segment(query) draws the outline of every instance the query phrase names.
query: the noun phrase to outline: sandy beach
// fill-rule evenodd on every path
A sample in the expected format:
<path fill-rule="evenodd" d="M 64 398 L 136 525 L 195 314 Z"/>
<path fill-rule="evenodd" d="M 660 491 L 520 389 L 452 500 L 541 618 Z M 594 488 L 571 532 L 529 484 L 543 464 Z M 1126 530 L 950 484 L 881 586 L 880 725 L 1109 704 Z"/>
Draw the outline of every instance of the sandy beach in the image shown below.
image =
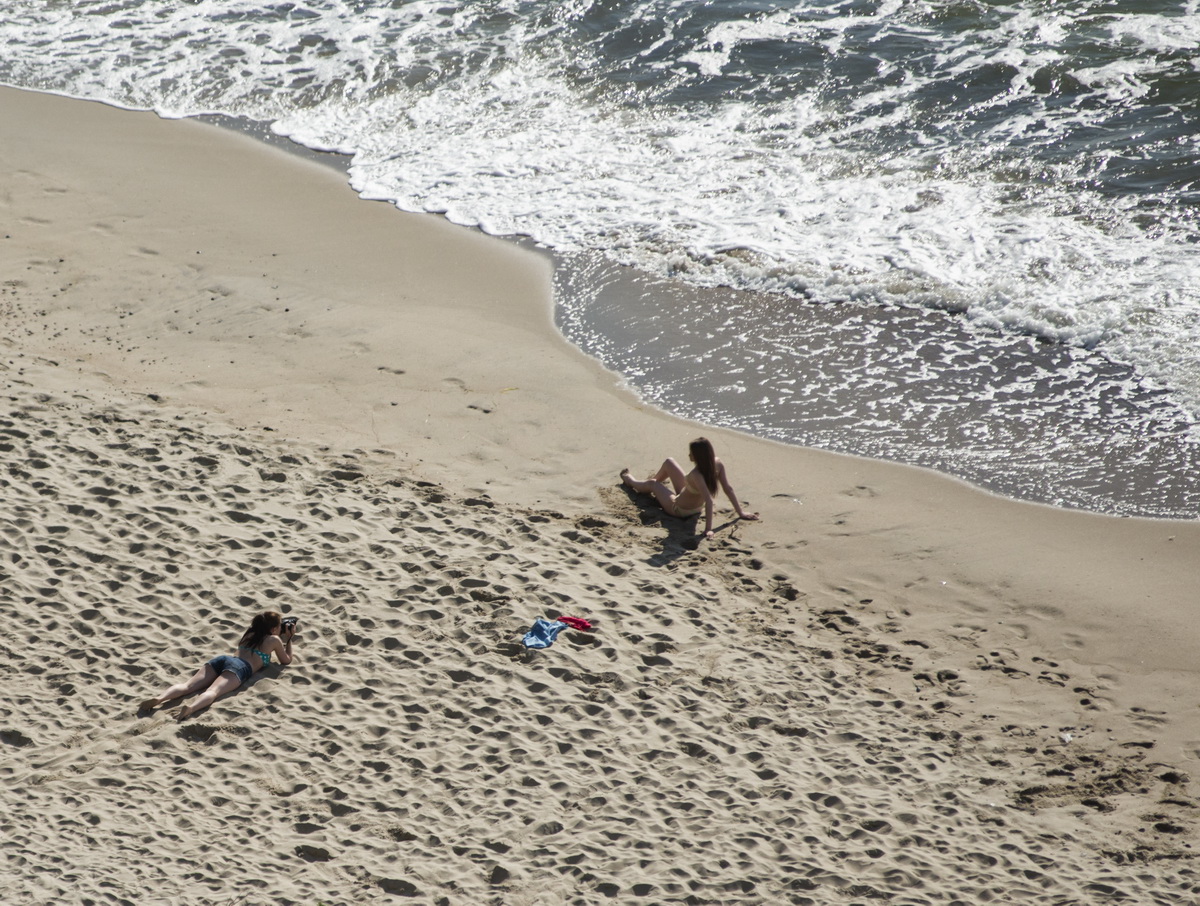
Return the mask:
<path fill-rule="evenodd" d="M 550 259 L 444 222 L 356 198 L 336 170 L 214 126 L 7 89 L 0 90 L 0 307 L 6 326 L 0 346 L 0 573 L 5 672 L 0 683 L 0 902 L 7 904 L 538 904 L 1176 904 L 1200 902 L 1200 679 L 1195 619 L 1200 524 L 1103 517 L 1008 501 L 917 469 L 792 448 L 678 420 L 648 407 L 553 329 Z M 271 667 L 203 713 L 176 723 L 170 707 L 139 716 L 136 703 L 232 648 L 252 615 L 267 608 L 301 617 L 296 664 Z M 737 521 L 722 497 L 713 542 L 619 486 L 622 466 L 647 473 L 701 432 L 711 437 L 755 523 Z M 567 631 L 541 652 L 520 644 L 535 619 L 566 614 L 594 622 L 596 632 Z"/>

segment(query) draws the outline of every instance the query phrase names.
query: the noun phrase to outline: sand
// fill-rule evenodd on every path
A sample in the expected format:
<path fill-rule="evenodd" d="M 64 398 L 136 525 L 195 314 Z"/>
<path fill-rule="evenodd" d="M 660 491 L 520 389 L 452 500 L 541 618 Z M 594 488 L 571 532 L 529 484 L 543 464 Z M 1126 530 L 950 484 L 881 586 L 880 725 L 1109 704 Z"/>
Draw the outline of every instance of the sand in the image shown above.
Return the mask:
<path fill-rule="evenodd" d="M 335 170 L 215 127 L 7 89 L 0 92 L 0 308 L 7 326 L 0 344 L 0 578 L 5 672 L 0 683 L 0 903 L 437 903 L 1174 904 L 1200 901 L 1194 843 L 1200 822 L 1200 681 L 1194 665 L 1198 524 L 1109 518 L 1005 501 L 928 472 L 779 445 L 680 421 L 643 405 L 612 375 L 565 344 L 553 329 L 550 259 L 439 221 L 356 199 Z M 713 439 L 742 498 L 764 521 L 738 523 L 723 500 L 714 542 L 695 545 L 693 530 L 618 486 L 621 466 L 647 472 L 702 431 Z M 170 707 L 139 716 L 136 704 L 231 647 L 253 613 L 270 607 L 302 618 L 296 664 L 272 667 L 208 710 L 177 723 Z M 565 631 L 548 650 L 526 651 L 520 639 L 537 617 L 591 619 L 596 632 Z"/>

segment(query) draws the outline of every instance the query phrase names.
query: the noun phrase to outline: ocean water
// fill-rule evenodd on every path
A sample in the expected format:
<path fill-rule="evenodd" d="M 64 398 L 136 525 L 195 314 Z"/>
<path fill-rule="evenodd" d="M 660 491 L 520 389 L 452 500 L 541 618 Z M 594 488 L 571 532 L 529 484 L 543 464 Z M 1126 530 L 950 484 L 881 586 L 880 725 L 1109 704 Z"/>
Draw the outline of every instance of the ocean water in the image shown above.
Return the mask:
<path fill-rule="evenodd" d="M 618 372 L 648 400 L 680 414 L 781 440 L 937 468 L 1012 497 L 1123 515 L 1195 518 L 1200 511 L 1200 127 L 1200 0 L 790 0 L 566 0 L 559 2 L 424 0 L 7 0 L 0 12 L 0 82 L 176 116 L 219 114 L 264 124 L 306 147 L 348 154 L 350 184 L 359 194 L 549 248 L 558 260 L 558 324 L 568 338 Z"/>

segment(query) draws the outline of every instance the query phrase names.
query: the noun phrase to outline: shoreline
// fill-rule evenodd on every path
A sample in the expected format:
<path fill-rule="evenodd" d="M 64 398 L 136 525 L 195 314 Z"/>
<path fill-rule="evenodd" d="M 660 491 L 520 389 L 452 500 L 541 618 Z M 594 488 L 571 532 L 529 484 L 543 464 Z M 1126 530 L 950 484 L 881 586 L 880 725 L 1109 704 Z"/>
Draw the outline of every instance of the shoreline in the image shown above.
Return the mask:
<path fill-rule="evenodd" d="M 941 413 L 941 430 L 948 433 L 929 447 L 920 426 L 862 437 L 816 425 L 868 416 L 860 411 L 862 387 L 845 388 L 830 398 L 808 401 L 811 426 L 785 440 L 781 425 L 761 420 L 755 430 L 730 426 L 729 430 L 801 448 L 924 469 L 1001 498 L 1101 516 L 1160 519 L 1179 523 L 1197 520 L 1186 480 L 1176 482 L 1174 474 L 1191 474 L 1195 457 L 1187 454 L 1188 444 L 1157 438 L 1134 468 L 1128 458 L 1133 446 L 1125 444 L 1115 454 L 1111 432 L 1125 431 L 1088 411 L 1152 404 L 1161 391 L 1145 386 L 1128 367 L 1097 358 L 1089 364 L 1087 384 L 1114 388 L 1134 386 L 1142 388 L 1129 399 L 1113 399 L 1085 383 L 1078 375 L 1071 382 L 1083 398 L 1070 416 L 1059 411 L 1072 394 L 1059 386 L 1050 389 L 1044 376 L 1028 399 L 1014 398 L 1003 417 L 975 404 Z M 612 263 L 602 256 L 559 253 L 520 236 L 490 236 L 474 226 L 463 228 L 545 258 L 552 267 L 554 292 L 562 297 L 551 302 L 556 328 L 568 344 L 602 363 L 614 333 L 628 333 L 631 325 L 609 322 L 592 344 L 571 296 L 596 294 L 599 307 L 623 312 L 635 307 L 631 300 L 665 294 L 677 301 L 673 305 L 695 311 L 685 299 L 704 299 L 701 309 L 713 312 L 727 311 L 728 299 L 747 294 L 731 288 L 702 288 Z M 882 343 L 899 349 L 963 345 L 968 329 L 953 314 L 936 310 L 908 310 L 902 317 L 886 305 L 849 306 L 848 312 L 802 303 L 792 316 L 827 340 L 840 336 L 831 346 Z M 968 435 L 987 426 L 1002 433 L 1030 432 L 1028 407 L 1047 407 L 1046 418 L 1065 420 L 1050 432 L 1058 438 L 1049 452 L 1042 445 L 1024 452 L 1022 465 L 1006 473 L 995 460 L 996 450 L 953 445 L 951 434 Z M 1091 354 L 1072 348 L 1024 349 L 1034 338 L 1018 335 L 996 336 L 977 370 L 1057 374 L 1064 358 L 1091 359 Z M 269 146 L 331 168 L 348 180 L 349 156 L 337 152 L 316 151 L 271 131 L 269 124 L 217 115 L 196 118 L 243 135 L 249 135 Z M 684 421 L 705 421 L 689 412 L 711 407 L 712 386 L 692 389 L 703 401 L 683 394 L 674 400 L 657 400 L 634 388 L 631 392 L 650 405 Z M 1187 436 L 1191 424 L 1175 409 L 1155 406 L 1155 415 L 1129 428 L 1136 434 Z M 815 348 L 802 352 L 818 373 L 836 374 L 842 368 L 837 355 Z M 844 321 L 877 324 L 873 339 L 847 328 Z M 1043 454 L 1060 458 L 1039 477 L 1031 474 Z M 932 397 L 915 397 L 904 404 L 921 410 L 945 393 L 933 392 Z M 718 316 L 711 324 L 699 324 L 699 334 L 720 331 Z M 1071 462 L 1062 461 L 1064 444 L 1079 450 Z M 668 344 L 692 345 L 694 337 L 674 336 Z M 748 409 L 739 416 L 751 422 L 757 417 Z M 723 412 L 725 419 L 736 418 L 733 408 Z M 967 397 L 987 389 L 976 385 Z M 615 367 L 619 380 L 629 380 Z"/>
<path fill-rule="evenodd" d="M 104 829 L 126 817 L 107 791 L 126 751 L 146 772 L 138 794 L 153 802 L 177 783 L 171 756 L 198 766 L 181 811 L 168 805 L 164 822 L 219 833 L 229 825 L 214 796 L 252 808 L 261 775 L 283 793 L 267 851 L 298 865 L 283 896 L 355 902 L 347 884 L 484 901 L 515 885 L 566 902 L 610 889 L 670 900 L 689 894 L 745 903 L 817 888 L 916 889 L 901 877 L 914 865 L 934 893 L 1015 891 L 1011 873 L 1037 861 L 1038 834 L 1053 836 L 1058 869 L 1028 894 L 1052 898 L 1090 883 L 1178 892 L 1196 788 L 1183 776 L 1200 770 L 1198 631 L 1190 617 L 1200 525 L 1108 517 L 1007 500 L 922 469 L 794 447 L 682 421 L 643 404 L 554 328 L 548 262 L 505 241 L 356 197 L 328 167 L 211 125 L 4 88 L 0 159 L 12 176 L 4 199 L 4 375 L 9 404 L 8 544 L 14 584 L 3 605 L 32 659 L 47 658 L 54 683 L 32 696 L 8 678 L 6 797 L 26 867 L 87 854 L 87 826 L 56 842 L 37 837 L 35 819 L 83 796 Z M 227 609 L 239 596 L 301 608 L 313 626 L 304 660 L 186 725 L 135 719 L 131 707 L 160 676 L 131 669 L 168 651 L 166 670 L 182 669 L 242 620 Z M 762 524 L 729 523 L 721 506 L 715 543 L 688 550 L 685 528 L 620 491 L 619 468 L 650 469 L 701 431 L 712 438 L 746 507 L 763 513 Z M 601 616 L 601 630 L 531 660 L 514 645 L 530 619 L 554 608 Z M 123 837 L 118 866 L 128 890 L 182 881 L 169 853 Z M 58 882 L 14 866 L 16 902 L 35 902 Z M 556 872 L 546 851 L 580 846 L 593 878 Z M 678 868 L 638 864 L 637 840 L 661 845 Z M 738 841 L 762 825 L 784 829 L 779 851 Z M 1132 882 L 1105 849 L 1145 862 Z M 261 729 L 278 752 L 256 753 L 242 738 Z M 549 795 L 552 776 L 593 796 Z M 204 760 L 219 752 L 231 766 L 210 776 Z M 523 788 L 554 800 L 518 808 Z M 911 846 L 913 835 L 935 839 L 947 852 Z M 655 802 L 619 798 L 644 783 Z M 1130 783 L 1095 791 L 1115 770 Z M 216 855 L 189 847 L 188 866 Z M 817 845 L 822 826 L 843 836 Z M 703 784 L 717 770 L 724 793 Z"/>

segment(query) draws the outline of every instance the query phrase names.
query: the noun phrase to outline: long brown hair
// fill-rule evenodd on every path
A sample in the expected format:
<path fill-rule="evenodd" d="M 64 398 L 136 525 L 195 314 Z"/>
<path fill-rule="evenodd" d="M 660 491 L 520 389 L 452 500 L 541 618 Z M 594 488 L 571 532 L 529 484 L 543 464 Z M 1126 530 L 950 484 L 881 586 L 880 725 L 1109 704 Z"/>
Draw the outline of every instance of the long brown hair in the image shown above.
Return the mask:
<path fill-rule="evenodd" d="M 272 611 L 264 611 L 254 617 L 249 627 L 238 643 L 238 647 L 245 648 L 257 648 L 267 636 L 271 635 L 274 628 L 280 624 L 282 617 L 280 613 Z"/>
<path fill-rule="evenodd" d="M 710 492 L 715 492 L 717 488 L 716 459 L 711 442 L 706 438 L 700 437 L 690 443 L 689 450 L 693 461 L 703 477 Z"/>

